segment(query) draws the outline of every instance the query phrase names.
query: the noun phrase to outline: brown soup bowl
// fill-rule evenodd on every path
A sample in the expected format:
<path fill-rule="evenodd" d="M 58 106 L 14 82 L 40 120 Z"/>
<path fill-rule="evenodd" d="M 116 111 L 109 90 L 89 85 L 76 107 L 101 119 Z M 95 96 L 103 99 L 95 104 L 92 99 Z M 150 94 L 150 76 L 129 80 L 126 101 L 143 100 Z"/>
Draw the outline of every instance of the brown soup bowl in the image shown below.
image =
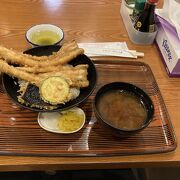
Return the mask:
<path fill-rule="evenodd" d="M 154 112 L 154 108 L 153 103 L 150 97 L 140 88 L 132 84 L 124 82 L 113 82 L 108 84 L 107 84 L 100 88 L 97 92 L 94 99 L 93 106 L 96 117 L 105 128 L 112 134 L 117 136 L 122 135 L 129 135 L 137 132 L 147 127 L 151 121 L 153 117 Z"/>

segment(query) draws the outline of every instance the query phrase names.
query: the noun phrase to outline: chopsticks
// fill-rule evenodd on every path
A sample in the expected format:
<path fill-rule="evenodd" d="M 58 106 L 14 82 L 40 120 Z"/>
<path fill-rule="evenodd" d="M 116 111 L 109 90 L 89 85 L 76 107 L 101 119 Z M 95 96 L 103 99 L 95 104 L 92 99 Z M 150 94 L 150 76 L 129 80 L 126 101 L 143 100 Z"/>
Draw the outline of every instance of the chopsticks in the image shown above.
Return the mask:
<path fill-rule="evenodd" d="M 91 57 L 108 56 L 120 57 L 133 58 L 144 57 L 144 53 L 143 52 L 139 52 L 135 50 L 129 50 L 125 42 L 105 42 L 103 43 L 78 43 L 78 45 L 79 47 L 84 49 L 86 55 Z"/>
<path fill-rule="evenodd" d="M 135 50 L 128 50 L 129 53 L 132 53 L 133 56 L 142 57 L 144 57 L 144 53 L 142 52 L 138 52 Z"/>

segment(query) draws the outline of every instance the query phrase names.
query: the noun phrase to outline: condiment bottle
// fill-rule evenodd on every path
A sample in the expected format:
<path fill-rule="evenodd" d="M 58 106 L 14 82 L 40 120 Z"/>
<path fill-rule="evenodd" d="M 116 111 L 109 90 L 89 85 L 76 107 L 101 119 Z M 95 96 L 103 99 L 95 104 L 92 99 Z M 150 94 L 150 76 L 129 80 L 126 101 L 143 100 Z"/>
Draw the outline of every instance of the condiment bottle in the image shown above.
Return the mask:
<path fill-rule="evenodd" d="M 135 2 L 135 0 L 125 0 L 125 5 L 129 8 L 131 9 L 134 8 Z"/>
<path fill-rule="evenodd" d="M 154 19 L 155 13 L 155 7 L 158 1 L 159 0 L 147 0 L 147 2 L 146 2 L 144 10 L 143 10 L 135 22 L 134 27 L 137 30 L 143 32 L 154 32 L 156 31 L 155 18 Z"/>
<path fill-rule="evenodd" d="M 133 10 L 132 17 L 131 17 L 133 22 L 137 20 L 138 17 L 144 9 L 144 8 L 146 1 L 147 0 L 136 0 L 135 2 L 135 6 Z"/>

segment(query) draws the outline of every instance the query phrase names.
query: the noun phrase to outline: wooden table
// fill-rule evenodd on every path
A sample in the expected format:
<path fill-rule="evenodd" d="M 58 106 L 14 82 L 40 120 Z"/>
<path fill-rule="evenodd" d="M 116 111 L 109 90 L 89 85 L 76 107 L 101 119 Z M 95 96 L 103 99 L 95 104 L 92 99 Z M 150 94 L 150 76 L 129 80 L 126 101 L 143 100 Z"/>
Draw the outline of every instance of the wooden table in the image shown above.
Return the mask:
<path fill-rule="evenodd" d="M 161 154 L 124 156 L 104 157 L 39 157 L 5 156 L 0 156 L 0 171 L 20 171 L 43 170 L 83 169 L 95 169 L 135 167 L 147 167 L 180 166 L 180 146 L 179 148 L 180 139 L 180 79 L 176 78 L 169 78 L 166 72 L 157 49 L 155 45 L 145 46 L 139 46 L 132 43 L 129 39 L 121 17 L 119 12 L 121 4 L 119 0 L 85 0 L 33 0 L 28 0 L 24 1 L 18 0 L 1 0 L 0 5 L 0 44 L 4 45 L 4 46 L 22 51 L 31 47 L 25 40 L 25 31 L 33 25 L 43 23 L 50 23 L 55 24 L 63 28 L 65 33 L 65 41 L 74 39 L 78 42 L 97 42 L 120 41 L 126 41 L 130 49 L 134 49 L 145 53 L 145 57 L 138 59 L 150 65 L 155 76 L 169 113 L 173 125 L 176 133 L 178 146 L 174 152 Z M 162 7 L 162 0 L 158 5 Z"/>

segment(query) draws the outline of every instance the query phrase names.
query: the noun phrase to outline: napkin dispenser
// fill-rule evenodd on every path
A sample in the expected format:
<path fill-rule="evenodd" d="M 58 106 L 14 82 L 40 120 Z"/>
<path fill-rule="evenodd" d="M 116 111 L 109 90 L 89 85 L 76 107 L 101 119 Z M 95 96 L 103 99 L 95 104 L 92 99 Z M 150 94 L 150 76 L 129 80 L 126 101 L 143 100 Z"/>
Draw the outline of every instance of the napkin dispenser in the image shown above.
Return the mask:
<path fill-rule="evenodd" d="M 169 14 L 165 14 L 162 8 L 161 13 L 159 12 L 161 11 L 157 11 L 157 20 L 158 32 L 155 40 L 160 53 L 161 53 L 163 62 L 167 71 L 169 76 L 172 77 L 180 77 L 180 40 L 177 26 L 173 23 L 175 19 L 173 20 L 169 15 L 169 19 L 167 18 Z M 172 1 L 165 1 L 164 8 L 169 7 L 167 8 L 169 11 L 170 7 L 166 5 L 168 4 L 166 3 L 171 2 L 172 4 Z M 180 11 L 178 7 L 177 12 L 179 12 L 180 14 Z M 172 19 L 172 21 L 169 20 Z"/>

